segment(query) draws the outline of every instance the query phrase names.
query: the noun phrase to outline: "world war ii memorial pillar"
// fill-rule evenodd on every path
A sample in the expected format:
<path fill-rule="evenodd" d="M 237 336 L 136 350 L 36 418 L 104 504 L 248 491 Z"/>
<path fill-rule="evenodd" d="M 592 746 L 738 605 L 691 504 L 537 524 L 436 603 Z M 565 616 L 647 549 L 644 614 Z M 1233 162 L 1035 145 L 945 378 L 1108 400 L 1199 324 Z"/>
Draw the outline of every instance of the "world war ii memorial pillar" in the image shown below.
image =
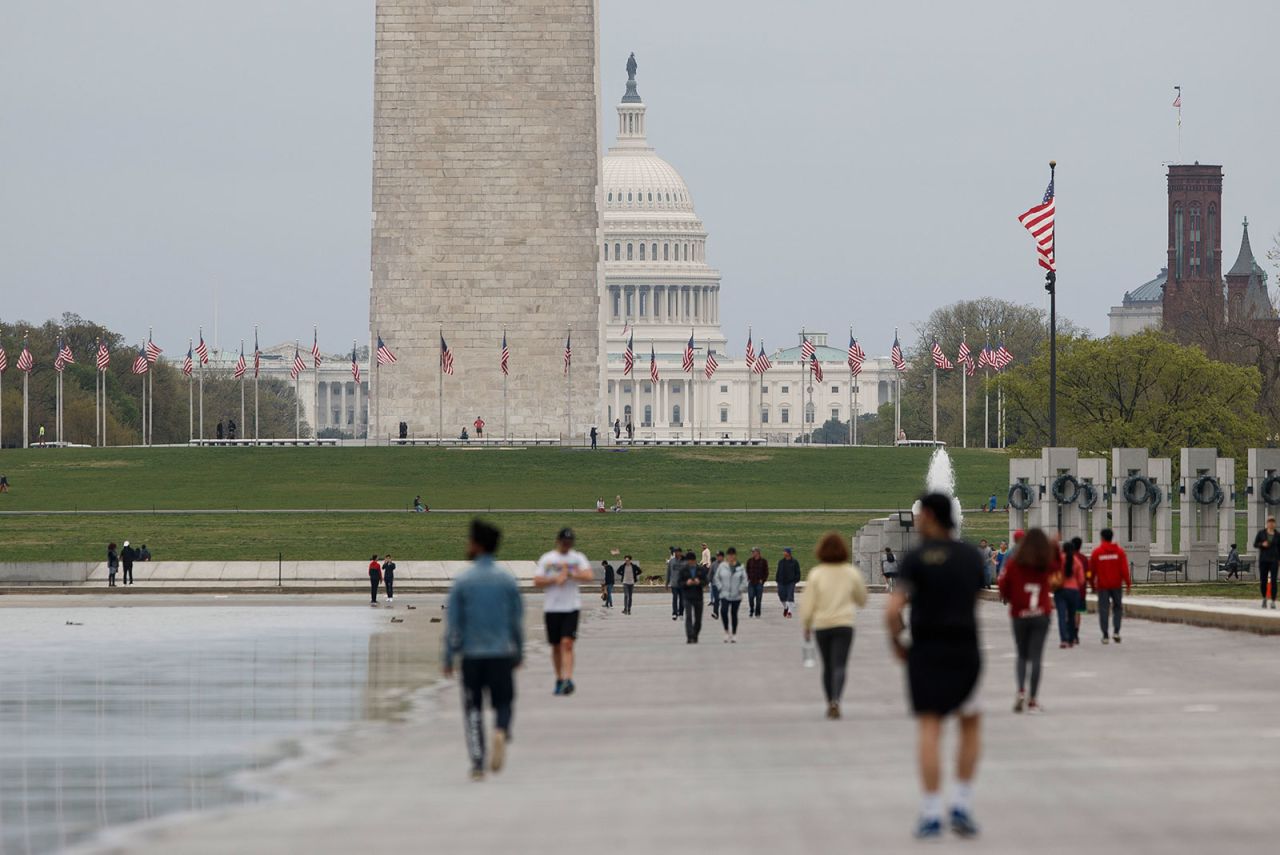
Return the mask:
<path fill-rule="evenodd" d="M 1203 581 L 1213 578 L 1219 545 L 1220 511 L 1227 497 L 1218 476 L 1219 457 L 1215 448 L 1183 448 L 1180 454 L 1180 483 L 1178 491 L 1180 499 L 1180 552 L 1187 558 L 1187 576 L 1188 580 Z"/>

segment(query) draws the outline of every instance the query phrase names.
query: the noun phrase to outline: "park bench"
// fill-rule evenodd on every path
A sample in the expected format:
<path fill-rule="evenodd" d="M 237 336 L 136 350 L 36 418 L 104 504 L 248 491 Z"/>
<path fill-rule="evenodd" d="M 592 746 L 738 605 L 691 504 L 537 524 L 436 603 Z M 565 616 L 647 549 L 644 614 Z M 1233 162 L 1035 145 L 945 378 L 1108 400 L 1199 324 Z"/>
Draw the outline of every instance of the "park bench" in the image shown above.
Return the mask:
<path fill-rule="evenodd" d="M 1184 582 L 1187 578 L 1186 559 L 1162 559 L 1149 562 L 1146 580 L 1150 581 L 1152 572 L 1162 574 L 1163 581 L 1168 581 L 1169 574 L 1173 574 L 1176 582 L 1179 573 L 1183 575 Z"/>

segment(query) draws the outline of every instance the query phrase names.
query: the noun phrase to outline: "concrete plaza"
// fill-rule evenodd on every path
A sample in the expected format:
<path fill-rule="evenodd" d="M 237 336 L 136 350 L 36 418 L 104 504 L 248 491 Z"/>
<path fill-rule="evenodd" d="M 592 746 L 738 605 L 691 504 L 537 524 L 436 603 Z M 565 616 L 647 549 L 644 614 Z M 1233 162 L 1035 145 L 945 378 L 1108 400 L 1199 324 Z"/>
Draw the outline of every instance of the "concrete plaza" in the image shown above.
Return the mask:
<path fill-rule="evenodd" d="M 601 612 L 592 600 L 581 637 L 576 696 L 555 698 L 545 645 L 535 640 L 520 678 L 515 734 L 507 771 L 478 785 L 468 780 L 458 700 L 452 684 L 422 693 L 418 707 L 403 721 L 365 723 L 339 741 L 338 751 L 313 764 L 274 773 L 263 783 L 292 793 L 282 801 L 150 829 L 110 851 L 173 853 L 525 852 L 530 853 L 665 852 L 916 852 L 923 846 L 909 838 L 918 801 L 912 720 L 906 715 L 901 669 L 888 655 L 879 595 L 860 616 L 842 722 L 824 721 L 818 673 L 801 667 L 800 628 L 768 597 L 763 620 L 743 620 L 738 645 L 726 645 L 709 617 L 700 646 L 685 645 L 682 625 L 671 621 L 667 597 L 638 597 L 634 616 Z M 1100 646 L 1093 614 L 1085 620 L 1082 648 L 1061 652 L 1052 633 L 1041 697 L 1048 713 L 1038 717 L 1012 715 L 1012 644 L 1003 607 L 984 604 L 986 746 L 975 807 L 985 832 L 977 843 L 946 842 L 941 848 L 985 852 L 1259 852 L 1273 840 L 1272 804 L 1280 785 L 1275 638 L 1137 620 L 1126 623 L 1123 645 Z M 412 623 L 439 615 L 438 598 L 423 596 L 416 612 L 397 612 Z"/>

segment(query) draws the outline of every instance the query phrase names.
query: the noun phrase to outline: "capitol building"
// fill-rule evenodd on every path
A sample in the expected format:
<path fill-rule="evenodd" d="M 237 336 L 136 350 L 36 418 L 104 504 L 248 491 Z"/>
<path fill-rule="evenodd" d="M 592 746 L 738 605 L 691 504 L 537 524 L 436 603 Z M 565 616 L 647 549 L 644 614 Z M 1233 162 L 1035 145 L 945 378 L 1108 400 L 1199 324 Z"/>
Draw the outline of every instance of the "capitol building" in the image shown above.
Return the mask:
<path fill-rule="evenodd" d="M 604 156 L 601 175 L 604 284 L 601 309 L 606 336 L 606 424 L 634 425 L 636 438 L 661 440 L 743 438 L 788 442 L 834 418 L 845 423 L 893 400 L 896 373 L 887 357 L 865 359 L 860 376 L 851 379 L 847 358 L 848 341 L 843 332 L 812 331 L 805 333 L 814 346 L 825 379 L 819 383 L 800 362 L 801 330 L 780 349 L 764 341 L 772 367 L 761 376 L 747 371 L 745 329 L 731 352 L 720 324 L 721 275 L 708 261 L 708 231 L 697 214 L 689 188 L 677 170 L 648 144 L 646 106 L 638 93 L 633 56 L 626 91 L 617 108 L 616 143 Z M 694 371 L 684 370 L 684 357 L 691 335 L 695 346 Z M 629 340 L 634 342 L 634 370 L 625 375 L 625 352 Z M 709 380 L 704 374 L 710 352 L 719 366 Z M 658 383 L 651 381 L 651 360 L 657 365 Z M 758 330 L 753 344 L 758 350 L 762 343 Z"/>

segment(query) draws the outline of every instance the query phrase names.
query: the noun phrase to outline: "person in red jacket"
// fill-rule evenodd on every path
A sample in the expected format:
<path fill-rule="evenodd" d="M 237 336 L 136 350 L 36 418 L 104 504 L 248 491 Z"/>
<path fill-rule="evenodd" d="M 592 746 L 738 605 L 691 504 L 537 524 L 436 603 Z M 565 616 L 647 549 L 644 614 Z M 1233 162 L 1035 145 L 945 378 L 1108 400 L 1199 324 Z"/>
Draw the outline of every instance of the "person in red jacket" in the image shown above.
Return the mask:
<path fill-rule="evenodd" d="M 1101 627 L 1103 644 L 1109 644 L 1110 638 L 1108 616 L 1112 616 L 1115 643 L 1121 643 L 1120 632 L 1123 608 L 1122 586 L 1126 592 L 1131 592 L 1132 584 L 1129 560 L 1123 548 L 1113 542 L 1114 532 L 1110 529 L 1103 529 L 1100 533 L 1102 543 L 1092 551 L 1090 562 L 1093 586 L 1098 598 L 1098 613 Z"/>
<path fill-rule="evenodd" d="M 1000 593 L 1008 605 L 1017 652 L 1016 665 L 1017 694 L 1013 711 L 1020 714 L 1025 708 L 1031 713 L 1041 713 L 1038 697 L 1041 675 L 1041 662 L 1053 611 L 1052 596 L 1054 584 L 1059 579 L 1063 565 L 1061 552 L 1056 539 L 1052 540 L 1041 528 L 1028 530 L 1013 559 L 1007 560 L 999 582 Z M 1030 673 L 1030 698 L 1026 696 L 1028 669 Z"/>

